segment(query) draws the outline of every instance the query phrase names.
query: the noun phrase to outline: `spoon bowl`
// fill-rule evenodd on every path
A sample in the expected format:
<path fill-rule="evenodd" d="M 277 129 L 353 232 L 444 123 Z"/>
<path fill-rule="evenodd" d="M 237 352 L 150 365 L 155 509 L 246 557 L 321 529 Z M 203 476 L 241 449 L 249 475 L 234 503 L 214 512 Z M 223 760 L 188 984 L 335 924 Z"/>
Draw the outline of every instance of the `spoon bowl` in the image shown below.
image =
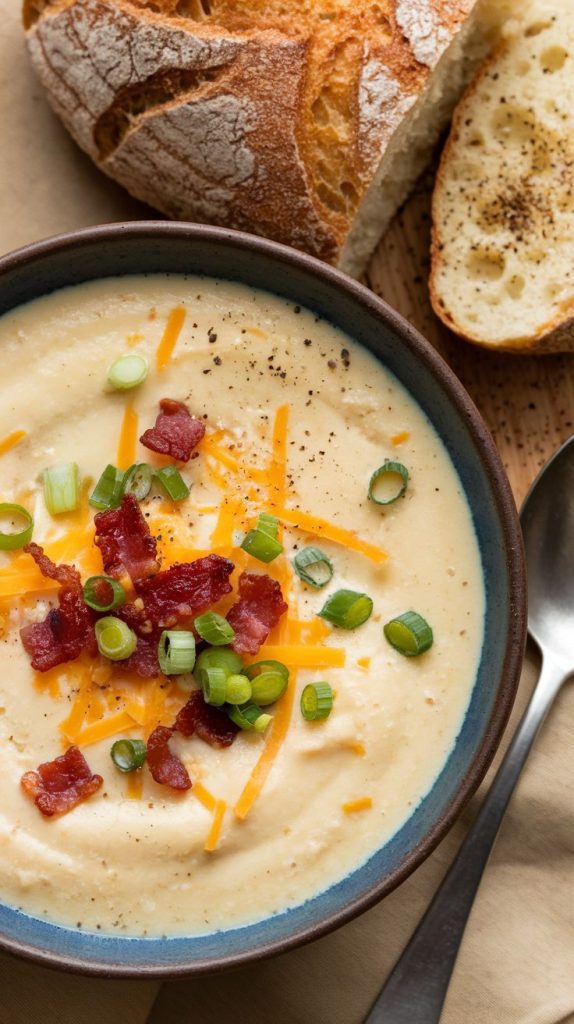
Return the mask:
<path fill-rule="evenodd" d="M 532 486 L 522 508 L 521 519 L 528 569 L 529 632 L 540 648 L 550 647 L 555 660 L 572 665 L 574 659 L 574 435 L 558 451 L 547 464 Z"/>

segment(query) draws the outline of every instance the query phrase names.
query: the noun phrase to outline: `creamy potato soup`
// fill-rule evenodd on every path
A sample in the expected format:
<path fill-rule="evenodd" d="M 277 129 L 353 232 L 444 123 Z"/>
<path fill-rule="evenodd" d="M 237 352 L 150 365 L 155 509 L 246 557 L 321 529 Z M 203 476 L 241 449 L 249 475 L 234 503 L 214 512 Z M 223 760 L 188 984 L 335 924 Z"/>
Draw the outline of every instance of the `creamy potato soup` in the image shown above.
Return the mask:
<path fill-rule="evenodd" d="M 52 570 L 21 547 L 4 550 L 29 522 L 4 506 L 0 523 L 4 549 L 0 555 L 0 898 L 30 914 L 87 930 L 130 935 L 197 934 L 242 925 L 304 902 L 357 868 L 402 825 L 429 789 L 449 756 L 469 703 L 483 640 L 484 591 L 477 542 L 463 491 L 446 451 L 418 406 L 376 360 L 328 323 L 280 298 L 221 280 L 152 276 L 105 280 L 62 291 L 13 311 L 0 320 L 2 371 L 0 422 L 0 501 L 21 506 L 33 517 L 33 540 L 57 566 L 76 566 L 81 578 Z M 132 500 L 139 526 L 123 524 L 128 546 L 140 529 L 157 544 L 156 564 L 137 571 L 94 543 L 96 514 L 122 516 L 122 472 L 144 463 Z M 206 602 L 182 592 L 175 618 L 152 611 L 153 573 L 211 557 L 231 591 Z M 165 398 L 173 414 L 191 417 L 200 437 L 187 461 L 151 450 L 138 440 L 154 426 Z M 117 581 L 125 604 L 106 612 L 84 610 L 79 641 L 66 617 L 88 579 L 106 572 Z M 194 620 L 208 611 L 231 620 L 239 653 L 231 667 L 222 666 L 220 652 L 230 627 L 208 615 L 218 673 L 196 671 L 204 648 Z M 230 745 L 216 746 L 208 727 L 174 727 L 193 692 L 214 713 Z M 111 365 L 125 355 L 144 356 L 150 368 L 144 381 L 129 389 L 114 388 L 107 378 Z M 272 659 L 270 687 L 288 679 L 282 696 L 251 711 L 258 670 L 249 665 Z M 233 613 L 244 574 L 263 574 L 275 582 L 272 602 L 264 595 Z M 114 626 L 94 640 L 93 622 L 128 608 L 117 661 Z M 139 675 L 133 645 L 155 663 L 161 641 L 169 674 Z M 52 763 L 71 749 L 81 752 L 88 784 L 78 783 L 77 760 L 64 780 Z M 322 587 L 303 582 L 292 561 L 312 547 L 308 571 Z M 100 581 L 95 604 L 109 605 L 114 588 Z M 133 365 L 122 363 L 114 383 L 133 383 Z M 60 662 L 42 671 L 31 666 L 47 652 Z M 183 786 L 176 790 L 166 779 L 173 769 Z M 409 612 L 388 637 L 383 627 Z M 180 652 L 172 632 L 187 634 Z M 98 488 L 100 512 L 88 500 Z M 192 675 L 194 630 L 198 662 Z M 176 493 L 165 488 L 165 466 Z"/>

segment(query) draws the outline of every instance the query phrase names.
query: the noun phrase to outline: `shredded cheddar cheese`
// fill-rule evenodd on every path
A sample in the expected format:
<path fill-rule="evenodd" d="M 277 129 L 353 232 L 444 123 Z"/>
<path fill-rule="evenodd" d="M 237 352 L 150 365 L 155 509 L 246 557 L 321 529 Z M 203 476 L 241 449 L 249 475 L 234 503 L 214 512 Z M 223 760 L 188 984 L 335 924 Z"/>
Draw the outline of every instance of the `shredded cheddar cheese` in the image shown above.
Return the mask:
<path fill-rule="evenodd" d="M 348 815 L 364 811 L 372 808 L 372 799 L 369 797 L 363 797 L 346 803 L 342 805 L 343 812 Z"/>
<path fill-rule="evenodd" d="M 129 773 L 127 779 L 127 788 L 126 795 L 129 800 L 137 800 L 141 799 L 143 792 L 143 775 L 140 769 Z"/>
<path fill-rule="evenodd" d="M 370 667 L 371 662 L 371 658 L 367 656 L 364 656 L 357 659 L 357 665 L 362 668 L 366 670 Z"/>
<path fill-rule="evenodd" d="M 279 661 L 290 667 L 297 668 L 309 668 L 344 667 L 346 662 L 346 652 L 344 648 L 338 648 L 323 646 L 291 645 L 287 644 L 281 645 L 265 644 L 255 657 L 257 661 L 263 658 Z"/>
<path fill-rule="evenodd" d="M 186 316 L 186 310 L 182 307 L 176 307 L 170 312 L 164 332 L 156 353 L 156 364 L 158 372 L 164 370 L 171 358 L 180 335 Z"/>
<path fill-rule="evenodd" d="M 279 752 L 286 738 L 290 723 L 296 689 L 297 673 L 292 672 L 287 690 L 278 705 L 263 751 L 255 765 L 247 782 L 240 795 L 233 812 L 239 820 L 244 820 L 247 816 L 258 797 Z"/>
<path fill-rule="evenodd" d="M 318 517 L 296 510 L 279 507 L 274 510 L 278 517 L 290 523 L 300 530 L 332 541 L 352 550 L 364 555 L 376 564 L 382 564 L 388 560 L 387 552 L 359 538 L 354 531 L 347 530 Z"/>
<path fill-rule="evenodd" d="M 16 430 L 9 434 L 4 439 L 0 440 L 0 456 L 2 456 L 14 447 L 27 436 L 27 432 L 23 430 Z"/>
<path fill-rule="evenodd" d="M 391 437 L 391 441 L 393 445 L 397 446 L 407 441 L 410 437 L 410 431 L 404 430 L 395 434 Z"/>
<path fill-rule="evenodd" d="M 217 800 L 212 825 L 205 843 L 204 848 L 205 852 L 215 852 L 219 841 L 223 820 L 227 809 L 227 803 L 222 800 Z"/>
<path fill-rule="evenodd" d="M 114 736 L 130 730 L 134 728 L 136 724 L 127 711 L 123 710 L 111 716 L 104 718 L 97 722 L 82 729 L 76 736 L 75 742 L 79 746 L 86 746 Z"/>
<path fill-rule="evenodd" d="M 126 405 L 124 412 L 118 445 L 117 454 L 117 465 L 119 469 L 124 470 L 128 469 L 136 460 L 136 449 L 138 437 L 138 416 L 134 410 L 132 402 L 130 400 Z"/>

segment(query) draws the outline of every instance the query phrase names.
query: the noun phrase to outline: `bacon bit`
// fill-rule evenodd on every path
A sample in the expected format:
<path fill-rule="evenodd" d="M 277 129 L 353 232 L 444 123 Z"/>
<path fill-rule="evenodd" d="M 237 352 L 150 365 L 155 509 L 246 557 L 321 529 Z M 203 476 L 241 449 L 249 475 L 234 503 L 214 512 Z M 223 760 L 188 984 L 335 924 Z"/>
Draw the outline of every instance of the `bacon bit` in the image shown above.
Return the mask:
<path fill-rule="evenodd" d="M 193 418 L 184 404 L 170 399 L 161 399 L 160 404 L 160 412 L 157 417 L 155 426 L 146 430 L 140 438 L 140 442 L 148 449 L 184 462 L 189 461 L 193 450 L 205 436 L 205 425 L 203 420 Z"/>
<path fill-rule="evenodd" d="M 212 746 L 222 748 L 230 746 L 240 729 L 228 718 L 226 713 L 217 708 L 206 704 L 201 691 L 197 690 L 192 693 L 187 703 L 179 712 L 176 718 L 174 728 L 184 736 L 189 737 L 195 733 L 201 739 Z"/>
<path fill-rule="evenodd" d="M 84 600 L 80 575 L 74 566 L 57 565 L 47 556 L 39 545 L 32 543 L 25 546 L 24 551 L 31 555 L 44 576 L 58 582 L 61 587 L 58 598 L 60 607 L 51 609 L 43 622 L 33 623 L 22 628 L 20 634 L 24 648 L 31 658 L 32 667 L 37 671 L 44 672 L 60 664 L 76 659 L 84 649 L 94 647 L 94 638 L 92 625 L 93 617 Z"/>
<path fill-rule="evenodd" d="M 146 521 L 134 496 L 130 494 L 124 496 L 120 508 L 98 513 L 94 519 L 96 530 L 95 542 L 101 551 L 105 572 L 119 579 L 127 572 L 134 582 L 157 572 L 159 567 L 156 557 L 157 547 L 155 538 L 151 535 Z"/>
<path fill-rule="evenodd" d="M 177 564 L 151 578 L 138 581 L 136 588 L 144 602 L 146 614 L 155 626 L 166 628 L 188 619 L 213 605 L 232 590 L 229 579 L 234 567 L 233 562 L 214 554 L 190 562 Z"/>
<path fill-rule="evenodd" d="M 41 764 L 36 771 L 27 772 L 22 776 L 21 783 L 23 789 L 45 816 L 50 817 L 56 814 L 64 814 L 95 793 L 104 784 L 101 775 L 93 774 L 80 750 L 75 746 L 70 746 L 66 752 L 52 761 Z"/>
<path fill-rule="evenodd" d="M 143 678 L 152 678 L 161 675 L 158 657 L 158 646 L 161 630 L 154 626 L 143 608 L 138 608 L 134 603 L 129 603 L 116 610 L 117 617 L 122 619 L 137 635 L 137 646 L 135 652 L 120 666 L 127 671 L 132 671 Z"/>
<path fill-rule="evenodd" d="M 192 785 L 188 772 L 181 760 L 170 750 L 169 741 L 173 734 L 173 729 L 163 726 L 158 726 L 150 735 L 147 746 L 147 761 L 153 780 L 158 783 L 179 791 L 184 791 L 190 789 Z"/>
<path fill-rule="evenodd" d="M 281 616 L 289 609 L 283 598 L 280 584 L 267 575 L 247 572 L 243 572 L 239 578 L 238 586 L 239 600 L 229 611 L 227 619 L 234 629 L 236 634 L 232 647 L 239 653 L 256 654 L 261 646 L 267 639 L 273 627 L 277 625 Z"/>

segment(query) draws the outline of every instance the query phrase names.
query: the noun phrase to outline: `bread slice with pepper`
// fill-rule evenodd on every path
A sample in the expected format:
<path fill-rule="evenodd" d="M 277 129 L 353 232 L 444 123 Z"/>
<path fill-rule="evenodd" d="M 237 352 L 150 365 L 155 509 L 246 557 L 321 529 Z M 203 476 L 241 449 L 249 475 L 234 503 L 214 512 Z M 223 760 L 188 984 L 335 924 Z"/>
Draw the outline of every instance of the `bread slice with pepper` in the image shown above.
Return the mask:
<path fill-rule="evenodd" d="M 456 110 L 452 131 L 442 159 L 433 199 L 434 230 L 431 290 L 434 309 L 447 326 L 466 339 L 488 347 L 524 353 L 574 351 L 574 3 L 570 0 L 528 0 L 501 47 L 479 74 Z"/>

